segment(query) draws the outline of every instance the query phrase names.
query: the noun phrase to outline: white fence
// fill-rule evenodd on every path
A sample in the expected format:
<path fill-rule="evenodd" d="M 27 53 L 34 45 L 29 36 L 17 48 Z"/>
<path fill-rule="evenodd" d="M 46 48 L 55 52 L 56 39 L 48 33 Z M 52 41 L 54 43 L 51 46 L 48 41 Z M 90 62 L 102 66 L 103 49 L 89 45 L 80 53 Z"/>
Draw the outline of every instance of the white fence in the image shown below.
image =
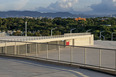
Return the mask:
<path fill-rule="evenodd" d="M 69 46 L 53 44 L 47 44 L 49 43 L 43 44 L 39 43 L 21 42 L 4 42 L 4 46 L 1 46 L 0 49 L 0 54 L 7 55 L 21 56 L 28 57 L 26 56 L 31 57 L 33 57 L 42 58 L 46 60 L 51 60 L 59 62 L 65 62 L 71 64 L 76 64 L 81 66 L 85 66 L 94 67 L 100 69 L 110 70 L 116 72 L 116 50 L 114 49 L 109 49 L 97 48 L 89 47 L 73 46 Z"/>

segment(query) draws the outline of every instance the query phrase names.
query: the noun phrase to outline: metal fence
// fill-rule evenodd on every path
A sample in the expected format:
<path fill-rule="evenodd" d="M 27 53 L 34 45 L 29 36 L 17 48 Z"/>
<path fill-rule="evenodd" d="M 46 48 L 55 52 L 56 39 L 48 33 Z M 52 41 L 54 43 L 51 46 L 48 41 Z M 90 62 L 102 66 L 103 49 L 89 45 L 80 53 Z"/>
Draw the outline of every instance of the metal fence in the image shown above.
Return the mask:
<path fill-rule="evenodd" d="M 36 37 L 38 36 L 33 37 L 32 35 L 32 37 L 30 36 L 26 37 L 22 36 L 16 36 L 6 37 L 8 36 L 4 37 L 0 37 L 0 40 L 6 41 L 4 40 L 9 41 L 28 41 L 32 40 L 30 41 L 35 40 L 49 39 L 61 38 L 70 37 L 80 36 L 87 35 L 93 35 L 89 33 L 78 33 L 74 34 L 70 33 L 72 34 L 59 35 L 51 36 L 44 36 Z"/>
<path fill-rule="evenodd" d="M 26 56 L 31 57 L 37 57 L 38 59 L 41 58 L 48 60 L 51 60 L 60 62 L 64 62 L 72 64 L 77 64 L 77 65 L 93 67 L 101 69 L 106 69 L 116 71 L 116 50 L 114 49 L 107 49 L 99 48 L 89 47 L 73 46 L 69 46 L 57 44 L 43 43 L 45 44 L 41 43 L 37 43 L 23 42 L 5 42 L 0 44 L 0 54 L 7 55 L 23 56 L 28 57 Z"/>

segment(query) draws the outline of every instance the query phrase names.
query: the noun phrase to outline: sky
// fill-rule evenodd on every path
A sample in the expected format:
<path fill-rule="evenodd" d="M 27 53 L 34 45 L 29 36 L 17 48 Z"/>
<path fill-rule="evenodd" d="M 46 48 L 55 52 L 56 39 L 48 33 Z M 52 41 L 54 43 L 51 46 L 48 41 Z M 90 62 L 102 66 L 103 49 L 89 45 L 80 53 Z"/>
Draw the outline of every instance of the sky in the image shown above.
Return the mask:
<path fill-rule="evenodd" d="M 45 12 L 65 12 L 78 13 L 76 12 L 83 13 L 115 13 L 116 11 L 116 0 L 0 0 L 0 11 L 4 11 L 17 10 L 21 11 L 26 10 L 34 11 Z"/>

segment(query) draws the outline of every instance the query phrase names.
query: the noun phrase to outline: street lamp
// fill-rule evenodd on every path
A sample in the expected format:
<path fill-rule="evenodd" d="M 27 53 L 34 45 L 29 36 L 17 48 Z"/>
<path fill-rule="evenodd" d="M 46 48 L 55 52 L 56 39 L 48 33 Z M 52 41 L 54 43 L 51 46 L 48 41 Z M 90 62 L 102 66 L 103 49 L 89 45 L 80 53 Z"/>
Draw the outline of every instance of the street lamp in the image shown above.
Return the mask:
<path fill-rule="evenodd" d="M 113 37 L 114 33 L 116 33 L 116 32 L 113 32 L 112 31 L 111 37 L 111 41 L 113 41 Z"/>
<path fill-rule="evenodd" d="M 51 29 L 51 37 L 52 35 L 52 31 L 56 29 L 58 27 L 54 27 L 56 28 Z"/>
<path fill-rule="evenodd" d="M 92 30 L 90 29 L 85 32 L 87 33 Z"/>
<path fill-rule="evenodd" d="M 71 32 L 77 28 L 74 28 L 70 30 L 70 33 L 73 33 Z"/>
<path fill-rule="evenodd" d="M 100 34 L 100 41 L 101 39 L 102 34 L 101 33 L 105 31 L 101 31 Z"/>
<path fill-rule="evenodd" d="M 25 23 L 25 35 L 27 38 L 27 20 Z"/>
<path fill-rule="evenodd" d="M 103 38 L 103 40 L 105 40 L 105 36 L 101 35 Z"/>

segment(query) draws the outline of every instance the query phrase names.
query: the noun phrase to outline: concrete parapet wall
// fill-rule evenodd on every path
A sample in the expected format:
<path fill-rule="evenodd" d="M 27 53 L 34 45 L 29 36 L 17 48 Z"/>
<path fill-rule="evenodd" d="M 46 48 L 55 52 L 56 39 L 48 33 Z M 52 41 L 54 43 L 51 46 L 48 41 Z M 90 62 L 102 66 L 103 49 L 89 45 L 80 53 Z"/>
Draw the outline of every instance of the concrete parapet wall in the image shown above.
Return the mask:
<path fill-rule="evenodd" d="M 79 36 L 65 37 L 60 38 L 48 39 L 43 39 L 39 40 L 27 41 L 30 42 L 34 42 L 43 43 L 55 41 L 61 41 L 62 39 L 62 41 L 66 40 L 66 43 L 68 40 L 70 44 L 68 45 L 81 46 L 85 46 L 94 45 L 94 40 L 93 35 L 82 35 L 84 36 Z"/>
<path fill-rule="evenodd" d="M 94 45 L 94 40 L 93 42 L 94 38 L 93 40 L 93 35 L 89 36 L 87 36 L 74 39 L 74 45 L 77 46 L 85 46 Z"/>

